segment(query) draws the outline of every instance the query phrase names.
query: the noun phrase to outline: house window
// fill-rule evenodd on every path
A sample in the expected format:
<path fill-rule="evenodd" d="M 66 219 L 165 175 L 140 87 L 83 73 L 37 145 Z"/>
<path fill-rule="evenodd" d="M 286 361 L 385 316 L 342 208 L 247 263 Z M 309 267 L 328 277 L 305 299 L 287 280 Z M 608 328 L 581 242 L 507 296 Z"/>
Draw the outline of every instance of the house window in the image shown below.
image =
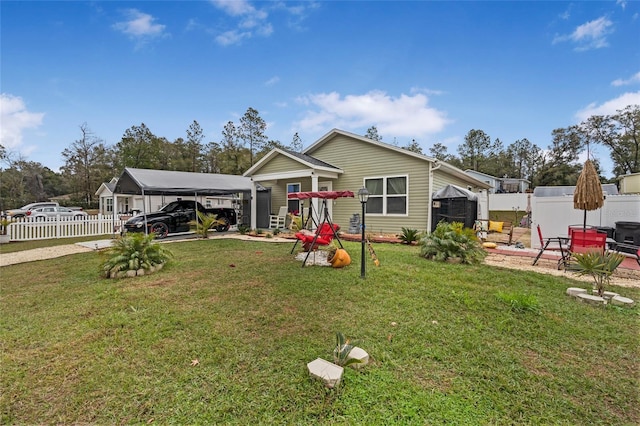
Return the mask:
<path fill-rule="evenodd" d="M 109 213 L 113 212 L 113 198 L 105 198 L 105 200 L 106 212 Z"/>
<path fill-rule="evenodd" d="M 301 191 L 301 183 L 291 183 L 287 185 L 287 200 L 288 212 L 300 212 L 300 201 L 296 199 L 288 199 L 288 194 Z"/>
<path fill-rule="evenodd" d="M 369 214 L 394 215 L 406 215 L 408 211 L 408 193 L 407 176 L 391 176 L 389 177 L 371 178 L 365 179 L 365 185 L 370 194 L 366 207 L 366 212 Z"/>

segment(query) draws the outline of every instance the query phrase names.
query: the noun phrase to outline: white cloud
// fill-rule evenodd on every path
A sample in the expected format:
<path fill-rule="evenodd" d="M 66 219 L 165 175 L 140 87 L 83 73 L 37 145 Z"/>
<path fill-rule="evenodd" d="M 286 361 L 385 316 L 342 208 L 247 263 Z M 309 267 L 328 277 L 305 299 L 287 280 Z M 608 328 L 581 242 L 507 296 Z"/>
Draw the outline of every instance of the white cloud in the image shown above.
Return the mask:
<path fill-rule="evenodd" d="M 42 124 L 44 113 L 36 113 L 28 111 L 22 98 L 9 94 L 3 93 L 0 96 L 0 121 L 2 125 L 0 129 L 0 142 L 6 149 L 15 149 L 22 148 L 23 138 L 23 132 L 28 129 L 37 128 Z"/>
<path fill-rule="evenodd" d="M 575 114 L 576 118 L 580 121 L 584 121 L 594 115 L 611 115 L 616 114 L 617 111 L 623 109 L 629 105 L 640 105 L 640 91 L 632 92 L 625 93 L 600 105 L 593 103 L 590 104 Z"/>
<path fill-rule="evenodd" d="M 629 85 L 635 83 L 640 83 L 640 72 L 637 72 L 637 73 L 633 75 L 629 78 L 625 80 L 626 79 L 617 79 L 615 80 L 610 84 L 617 87 L 618 86 Z"/>
<path fill-rule="evenodd" d="M 604 16 L 597 19 L 578 26 L 571 34 L 556 36 L 553 41 L 554 44 L 561 42 L 570 41 L 577 44 L 576 50 L 581 51 L 600 48 L 607 47 L 608 43 L 606 38 L 613 30 L 613 22 Z"/>
<path fill-rule="evenodd" d="M 413 94 L 422 93 L 428 96 L 438 96 L 446 94 L 446 92 L 440 90 L 428 89 L 429 88 L 412 87 L 409 92 Z"/>
<path fill-rule="evenodd" d="M 224 46 L 238 44 L 245 39 L 251 38 L 255 35 L 266 37 L 270 36 L 273 32 L 273 26 L 267 21 L 268 13 L 264 10 L 257 9 L 247 1 L 243 0 L 212 0 L 211 3 L 216 7 L 228 15 L 239 20 L 236 24 L 237 28 L 222 33 L 215 38 L 218 43 Z"/>
<path fill-rule="evenodd" d="M 242 0 L 212 0 L 212 2 L 215 6 L 224 11 L 228 14 L 232 16 L 240 16 L 254 13 L 255 9 L 248 1 Z"/>
<path fill-rule="evenodd" d="M 277 84 L 280 80 L 281 79 L 277 76 L 274 76 L 265 82 L 265 86 L 273 86 Z"/>
<path fill-rule="evenodd" d="M 626 0 L 617 0 L 616 3 L 618 5 L 624 10 L 626 8 L 627 2 Z"/>
<path fill-rule="evenodd" d="M 298 128 L 310 131 L 318 131 L 328 128 L 341 128 L 353 131 L 357 128 L 366 128 L 375 125 L 381 134 L 385 134 L 389 137 L 412 137 L 417 138 L 440 132 L 450 122 L 444 112 L 428 106 L 428 98 L 423 94 L 417 94 L 413 96 L 402 95 L 396 98 L 392 97 L 381 91 L 372 91 L 363 95 L 348 95 L 343 97 L 336 92 L 315 94 L 299 98 L 299 102 L 312 108 L 296 125 Z"/>
<path fill-rule="evenodd" d="M 125 13 L 127 20 L 115 23 L 112 27 L 116 30 L 121 32 L 138 41 L 138 46 L 153 38 L 162 37 L 166 36 L 165 30 L 166 26 L 161 24 L 155 23 L 156 18 L 149 14 L 143 13 L 136 9 L 127 9 Z"/>
<path fill-rule="evenodd" d="M 248 32 L 240 32 L 235 30 L 231 30 L 223 33 L 215 37 L 216 42 L 223 46 L 233 45 L 240 43 L 243 39 L 250 38 L 251 34 Z"/>

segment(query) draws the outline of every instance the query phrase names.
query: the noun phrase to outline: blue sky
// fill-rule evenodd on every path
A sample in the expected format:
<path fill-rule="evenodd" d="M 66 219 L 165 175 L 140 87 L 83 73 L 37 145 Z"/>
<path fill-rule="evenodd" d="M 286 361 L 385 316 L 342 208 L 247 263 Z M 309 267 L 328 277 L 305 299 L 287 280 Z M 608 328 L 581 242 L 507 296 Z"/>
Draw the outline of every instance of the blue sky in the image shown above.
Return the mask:
<path fill-rule="evenodd" d="M 110 146 L 118 142 L 128 128 L 145 123 L 154 134 L 173 140 L 186 136 L 186 129 L 196 119 L 205 132 L 205 141 L 220 141 L 224 123 L 238 120 L 252 106 L 268 124 L 267 136 L 288 145 L 297 131 L 307 147 L 334 127 L 362 135 L 374 124 L 385 142 L 405 145 L 415 138 L 425 153 L 436 142 L 444 143 L 452 154 L 470 129 L 483 129 L 492 139 L 500 138 L 505 146 L 524 137 L 545 149 L 551 142 L 551 130 L 578 123 L 593 114 L 611 114 L 629 104 L 640 104 L 640 1 L 585 2 L 447 2 L 407 1 L 252 2 L 240 1 L 93 1 L 1 1 L 1 135 L 4 147 L 57 171 L 63 163 L 61 152 L 80 136 L 79 126 L 84 123 Z M 612 174 L 607 150 L 595 148 L 608 177 Z"/>

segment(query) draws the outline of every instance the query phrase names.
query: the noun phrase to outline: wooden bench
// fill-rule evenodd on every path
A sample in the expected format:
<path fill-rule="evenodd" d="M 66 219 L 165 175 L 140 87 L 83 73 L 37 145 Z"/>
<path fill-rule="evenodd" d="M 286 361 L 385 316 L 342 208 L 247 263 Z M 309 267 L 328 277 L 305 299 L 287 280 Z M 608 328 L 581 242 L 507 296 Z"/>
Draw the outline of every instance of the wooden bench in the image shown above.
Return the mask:
<path fill-rule="evenodd" d="M 490 222 L 497 222 L 484 219 L 480 219 L 475 222 L 474 228 L 477 232 L 478 238 L 484 242 L 492 242 L 510 245 L 512 244 L 513 234 L 513 224 L 509 221 L 502 221 L 502 229 L 500 233 L 492 229 Z"/>

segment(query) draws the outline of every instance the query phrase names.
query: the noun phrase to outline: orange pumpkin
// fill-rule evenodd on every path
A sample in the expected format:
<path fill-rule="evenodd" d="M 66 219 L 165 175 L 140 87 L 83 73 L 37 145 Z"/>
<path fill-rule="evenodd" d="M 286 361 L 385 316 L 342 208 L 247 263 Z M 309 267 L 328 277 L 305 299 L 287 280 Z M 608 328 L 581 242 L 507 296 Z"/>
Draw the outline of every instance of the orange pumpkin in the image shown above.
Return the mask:
<path fill-rule="evenodd" d="M 337 268 L 341 268 L 350 264 L 351 260 L 350 256 L 346 250 L 341 248 L 337 248 L 334 255 L 329 262 L 331 263 L 332 267 Z"/>

